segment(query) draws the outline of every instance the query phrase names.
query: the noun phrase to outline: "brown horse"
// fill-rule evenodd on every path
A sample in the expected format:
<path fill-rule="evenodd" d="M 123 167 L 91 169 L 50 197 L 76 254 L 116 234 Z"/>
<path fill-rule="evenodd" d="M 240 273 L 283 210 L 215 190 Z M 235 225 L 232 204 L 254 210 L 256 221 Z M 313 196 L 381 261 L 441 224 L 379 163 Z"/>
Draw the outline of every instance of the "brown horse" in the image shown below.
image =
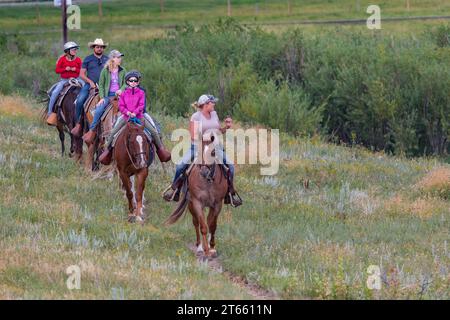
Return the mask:
<path fill-rule="evenodd" d="M 82 155 L 82 151 L 83 143 L 82 139 L 77 137 L 73 136 L 70 132 L 75 125 L 75 106 L 74 104 L 80 90 L 80 87 L 74 86 L 67 92 L 65 96 L 61 102 L 59 107 L 54 107 L 57 114 L 57 123 L 56 127 L 58 131 L 61 144 L 61 155 L 64 156 L 65 150 L 65 132 L 69 133 L 70 139 L 70 148 L 69 157 L 72 157 L 75 153 L 75 160 L 80 162 Z M 43 112 L 43 117 L 46 117 L 46 108 L 44 114 Z"/>
<path fill-rule="evenodd" d="M 117 138 L 114 149 L 113 155 L 120 178 L 128 200 L 129 209 L 128 222 L 136 222 L 143 223 L 145 218 L 143 211 L 143 195 L 145 186 L 145 182 L 148 175 L 148 166 L 150 155 L 150 145 L 144 132 L 144 126 L 129 122 Z M 133 184 L 130 178 L 135 178 Z"/>
<path fill-rule="evenodd" d="M 179 206 L 166 221 L 166 224 L 173 224 L 182 216 L 187 205 L 191 214 L 196 233 L 196 240 L 197 254 L 200 255 L 203 253 L 205 257 L 214 257 L 217 253 L 215 247 L 215 235 L 218 217 L 221 211 L 224 200 L 227 193 L 228 184 L 225 175 L 224 168 L 215 161 L 211 163 L 202 159 L 202 163 L 195 163 L 190 169 L 188 173 L 187 186 L 184 186 L 185 192 Z M 203 155 L 210 153 L 211 142 L 203 145 Z M 207 219 L 205 219 L 204 208 L 209 208 Z M 210 235 L 209 244 L 207 238 L 208 230 Z M 203 159 L 209 159 L 205 155 Z"/>
<path fill-rule="evenodd" d="M 95 129 L 96 135 L 92 144 L 86 144 L 88 149 L 87 157 L 85 163 L 85 168 L 93 171 L 98 170 L 100 166 L 98 159 L 104 149 L 104 145 L 109 134 L 112 129 L 119 114 L 118 107 L 118 98 L 114 97 L 111 101 L 112 107 L 111 109 L 107 108 L 105 109 L 104 120 L 99 123 Z M 91 99 L 87 100 L 86 111 L 83 116 L 83 134 L 89 131 L 89 123 L 92 123 L 93 119 L 93 112 L 97 103 L 100 99 L 98 93 Z"/>

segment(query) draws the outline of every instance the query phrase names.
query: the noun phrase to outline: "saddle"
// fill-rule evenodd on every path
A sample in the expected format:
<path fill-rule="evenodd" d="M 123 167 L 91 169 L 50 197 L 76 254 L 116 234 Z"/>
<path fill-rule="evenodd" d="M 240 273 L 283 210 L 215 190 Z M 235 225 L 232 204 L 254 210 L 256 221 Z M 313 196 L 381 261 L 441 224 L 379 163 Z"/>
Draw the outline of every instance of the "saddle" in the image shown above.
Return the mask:
<path fill-rule="evenodd" d="M 110 102 L 106 108 L 100 120 L 99 128 L 101 128 L 102 138 L 106 138 L 108 136 L 119 116 L 118 102 L 118 98 L 114 96 L 114 98 L 110 100 Z M 95 110 L 96 109 L 90 110 L 92 117 Z"/>
<path fill-rule="evenodd" d="M 97 87 L 95 90 L 89 89 L 89 94 L 85 102 L 84 107 L 84 112 L 86 116 L 89 123 L 93 122 L 93 110 L 95 109 L 96 105 L 100 99 L 98 92 L 98 91 Z"/>
<path fill-rule="evenodd" d="M 62 102 L 69 91 L 73 88 L 79 87 L 80 88 L 82 87 L 81 83 L 75 78 L 70 78 L 68 82 L 65 84 L 63 88 L 59 94 L 54 106 L 54 111 L 58 113 L 57 111 L 60 110 L 60 105 L 61 107 Z M 54 83 L 47 92 L 48 97 L 50 97 L 57 84 L 58 83 Z M 65 121 L 63 113 L 61 113 L 61 118 Z"/>
<path fill-rule="evenodd" d="M 117 140 L 121 133 L 125 130 L 126 126 L 124 126 L 114 135 L 113 140 L 111 146 L 111 147 L 115 147 Z M 152 145 L 152 138 L 150 133 L 146 130 L 144 130 L 145 135 L 150 145 L 151 143 Z"/>

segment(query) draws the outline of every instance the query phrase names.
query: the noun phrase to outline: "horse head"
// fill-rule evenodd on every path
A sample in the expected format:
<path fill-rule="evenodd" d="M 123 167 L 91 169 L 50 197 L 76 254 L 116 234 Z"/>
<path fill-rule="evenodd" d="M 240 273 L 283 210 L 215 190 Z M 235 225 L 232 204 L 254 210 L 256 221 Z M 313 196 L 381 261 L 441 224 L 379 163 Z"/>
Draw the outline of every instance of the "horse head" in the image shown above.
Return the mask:
<path fill-rule="evenodd" d="M 128 132 L 127 139 L 127 148 L 130 159 L 136 169 L 141 169 L 147 167 L 148 160 L 149 156 L 149 145 L 146 137 L 144 131 L 144 126 L 134 122 L 128 122 L 127 127 Z"/>

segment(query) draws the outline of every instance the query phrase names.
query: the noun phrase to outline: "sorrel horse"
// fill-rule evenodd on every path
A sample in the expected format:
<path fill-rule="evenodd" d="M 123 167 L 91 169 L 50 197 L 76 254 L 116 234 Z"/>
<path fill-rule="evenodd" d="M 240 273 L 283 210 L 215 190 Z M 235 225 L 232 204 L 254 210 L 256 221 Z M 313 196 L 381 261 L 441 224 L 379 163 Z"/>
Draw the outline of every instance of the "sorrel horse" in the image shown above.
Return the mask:
<path fill-rule="evenodd" d="M 89 167 L 94 171 L 99 169 L 100 164 L 98 160 L 99 157 L 103 151 L 106 140 L 116 121 L 119 115 L 118 104 L 118 97 L 116 96 L 110 100 L 110 105 L 105 110 L 103 114 L 102 119 L 95 129 L 96 135 L 93 144 L 87 144 L 88 150 L 88 155 L 85 164 L 87 170 Z M 86 133 L 89 129 L 89 123 L 92 123 L 93 117 L 93 113 L 99 100 L 98 94 L 92 101 L 87 101 L 88 105 L 83 126 L 83 132 Z"/>
<path fill-rule="evenodd" d="M 96 106 L 100 99 L 98 92 L 98 88 L 96 87 L 94 88 L 90 88 L 89 95 L 86 101 L 82 111 L 80 120 L 82 127 L 82 132 L 81 136 L 89 130 L 89 125 L 93 120 L 93 112 Z M 86 144 L 87 148 L 87 156 L 84 162 L 85 168 L 88 170 L 93 170 L 98 169 L 98 162 L 95 161 L 95 157 L 96 153 L 95 151 L 96 143 L 91 144 Z"/>
<path fill-rule="evenodd" d="M 137 123 L 132 120 L 127 123 L 125 128 L 120 132 L 115 144 L 113 155 L 120 178 L 128 200 L 129 209 L 128 222 L 136 222 L 143 223 L 145 219 L 143 211 L 143 195 L 145 186 L 145 182 L 148 175 L 148 166 L 150 155 L 150 144 L 144 132 L 144 126 Z M 133 186 L 130 178 L 134 176 L 134 181 Z"/>
<path fill-rule="evenodd" d="M 217 227 L 217 221 L 223 205 L 224 199 L 227 193 L 228 185 L 223 167 L 216 162 L 214 156 L 211 162 L 207 160 L 212 158 L 207 155 L 214 155 L 212 140 L 203 145 L 202 149 L 203 158 L 201 163 L 194 163 L 188 172 L 187 185 L 183 187 L 185 191 L 178 207 L 169 217 L 166 221 L 166 224 L 173 224 L 182 216 L 187 205 L 191 214 L 196 233 L 196 240 L 197 254 L 203 254 L 207 258 L 216 256 L 215 241 L 215 234 Z M 204 208 L 209 208 L 209 213 L 205 220 Z M 207 236 L 208 230 L 210 235 L 210 239 L 208 244 Z"/>

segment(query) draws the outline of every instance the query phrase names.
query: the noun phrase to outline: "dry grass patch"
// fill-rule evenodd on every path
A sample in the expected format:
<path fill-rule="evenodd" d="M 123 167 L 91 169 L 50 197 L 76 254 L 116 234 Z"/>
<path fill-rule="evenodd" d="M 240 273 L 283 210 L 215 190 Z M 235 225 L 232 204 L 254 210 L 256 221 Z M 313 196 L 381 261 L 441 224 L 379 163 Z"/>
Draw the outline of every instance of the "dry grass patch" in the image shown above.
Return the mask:
<path fill-rule="evenodd" d="M 426 175 L 417 183 L 415 187 L 419 190 L 425 193 L 435 195 L 442 198 L 446 199 L 450 199 L 450 168 L 442 166 L 435 168 Z"/>
<path fill-rule="evenodd" d="M 449 213 L 450 210 L 447 203 L 441 199 L 436 197 L 428 196 L 421 197 L 414 200 L 409 199 L 402 195 L 397 195 L 392 198 L 387 200 L 384 205 L 384 210 L 388 213 L 395 215 L 411 215 L 423 219 L 427 219 L 431 218 L 434 214 L 439 213 L 445 212 Z"/>
<path fill-rule="evenodd" d="M 23 97 L 17 96 L 18 95 L 8 96 L 0 95 L 0 115 L 24 116 L 28 118 L 35 117 L 35 113 L 28 107 L 28 104 Z"/>

